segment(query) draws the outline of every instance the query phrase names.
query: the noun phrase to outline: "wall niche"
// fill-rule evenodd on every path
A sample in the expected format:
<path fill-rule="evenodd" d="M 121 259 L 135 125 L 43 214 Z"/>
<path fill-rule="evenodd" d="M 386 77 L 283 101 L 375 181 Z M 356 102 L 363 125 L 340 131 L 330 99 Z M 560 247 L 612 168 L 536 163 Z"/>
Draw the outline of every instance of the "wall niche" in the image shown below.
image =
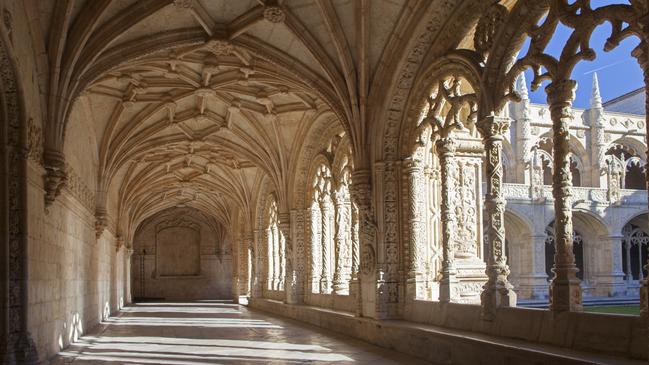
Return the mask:
<path fill-rule="evenodd" d="M 220 299 L 229 298 L 231 294 L 231 267 L 230 240 L 223 226 L 211 216 L 191 207 L 173 207 L 160 212 L 142 222 L 136 231 L 133 243 L 133 252 L 131 266 L 131 289 L 133 298 L 137 299 L 153 298 L 175 300 Z"/>

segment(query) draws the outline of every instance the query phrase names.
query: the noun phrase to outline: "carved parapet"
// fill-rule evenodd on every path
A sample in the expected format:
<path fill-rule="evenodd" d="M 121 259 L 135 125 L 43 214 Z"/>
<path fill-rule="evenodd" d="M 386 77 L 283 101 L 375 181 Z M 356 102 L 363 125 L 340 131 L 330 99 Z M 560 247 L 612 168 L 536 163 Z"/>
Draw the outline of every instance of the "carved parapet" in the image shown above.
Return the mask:
<path fill-rule="evenodd" d="M 66 185 L 68 177 L 67 175 L 65 159 L 63 154 L 57 151 L 47 150 L 44 155 L 44 162 L 46 173 L 44 177 L 45 203 L 46 208 L 52 204 L 60 194 L 62 189 Z"/>

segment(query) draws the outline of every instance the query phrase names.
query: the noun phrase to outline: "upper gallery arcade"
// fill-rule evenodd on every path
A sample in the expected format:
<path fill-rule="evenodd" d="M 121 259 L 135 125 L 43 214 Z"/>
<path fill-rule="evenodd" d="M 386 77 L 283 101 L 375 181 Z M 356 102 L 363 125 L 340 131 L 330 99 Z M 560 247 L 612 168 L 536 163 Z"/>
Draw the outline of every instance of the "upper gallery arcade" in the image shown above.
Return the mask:
<path fill-rule="evenodd" d="M 0 0 L 0 108 L 2 148 L 0 244 L 0 364 L 29 364 L 50 359 L 90 329 L 139 299 L 158 298 L 173 300 L 224 299 L 308 322 L 437 363 L 476 364 L 485 352 L 495 363 L 571 363 L 594 356 L 631 363 L 649 360 L 649 281 L 646 268 L 649 242 L 646 87 L 609 102 L 603 101 L 596 73 L 587 85 L 576 85 L 574 67 L 633 43 L 631 57 L 649 83 L 649 1 L 527 0 L 238 0 Z M 640 316 L 584 313 L 584 305 L 602 302 L 640 304 Z M 591 90 L 587 108 L 573 108 L 577 86 Z M 531 103 L 531 90 L 543 90 L 547 104 Z M 604 45 L 591 44 L 593 32 L 607 32 Z"/>

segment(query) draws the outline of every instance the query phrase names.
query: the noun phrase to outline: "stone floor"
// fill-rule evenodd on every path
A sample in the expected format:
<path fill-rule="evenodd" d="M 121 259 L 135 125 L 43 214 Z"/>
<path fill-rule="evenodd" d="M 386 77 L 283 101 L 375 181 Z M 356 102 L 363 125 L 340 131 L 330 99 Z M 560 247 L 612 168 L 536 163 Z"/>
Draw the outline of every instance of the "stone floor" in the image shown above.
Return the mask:
<path fill-rule="evenodd" d="M 116 317 L 111 317 L 89 334 L 80 338 L 56 357 L 50 364 L 169 364 L 180 365 L 215 364 L 310 364 L 349 363 L 378 365 L 397 364 L 422 364 L 426 363 L 400 353 L 381 348 L 295 321 L 274 317 L 225 301 L 202 301 L 185 303 L 166 302 L 154 303 L 142 303 L 126 308 Z"/>

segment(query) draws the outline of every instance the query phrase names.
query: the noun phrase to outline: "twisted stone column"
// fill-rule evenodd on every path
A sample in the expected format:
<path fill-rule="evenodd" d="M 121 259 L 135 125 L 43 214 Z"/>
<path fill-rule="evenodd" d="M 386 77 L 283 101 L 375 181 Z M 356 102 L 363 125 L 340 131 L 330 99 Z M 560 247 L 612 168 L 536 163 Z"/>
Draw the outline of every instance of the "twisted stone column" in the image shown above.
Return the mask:
<path fill-rule="evenodd" d="M 309 257 L 310 261 L 309 269 L 310 273 L 310 280 L 311 292 L 314 292 L 319 289 L 320 267 L 321 260 L 319 254 L 321 242 L 318 232 L 321 230 L 321 218 L 319 215 L 319 210 L 314 204 L 310 209 L 310 253 Z"/>
<path fill-rule="evenodd" d="M 422 217 L 422 206 L 421 201 L 423 193 L 421 177 L 423 171 L 420 160 L 413 159 L 406 162 L 405 172 L 408 178 L 409 188 L 408 202 L 409 241 L 409 254 L 408 271 L 406 281 L 406 289 L 408 299 L 413 300 L 420 296 L 422 291 L 420 287 L 422 280 L 422 269 L 421 265 L 423 256 L 422 252 L 425 245 L 425 241 L 423 231 L 425 227 Z"/>
<path fill-rule="evenodd" d="M 360 260 L 359 255 L 359 224 L 358 209 L 355 204 L 351 203 L 351 272 L 350 285 L 353 286 L 358 284 L 359 272 L 359 264 Z"/>
<path fill-rule="evenodd" d="M 346 265 L 347 253 L 347 237 L 348 229 L 345 217 L 346 212 L 349 208 L 346 195 L 340 190 L 335 192 L 334 196 L 335 222 L 334 248 L 335 252 L 335 262 L 333 278 L 333 294 L 347 294 L 349 290 L 349 274 L 345 271 L 350 268 Z"/>
<path fill-rule="evenodd" d="M 358 224 L 358 242 L 359 248 L 358 273 L 358 284 L 356 316 L 376 316 L 375 300 L 363 300 L 363 297 L 368 298 L 377 296 L 377 291 L 375 279 L 377 260 L 375 252 L 377 227 L 372 206 L 372 196 L 371 171 L 368 169 L 357 169 L 352 172 L 352 179 L 351 194 L 356 208 Z"/>
<path fill-rule="evenodd" d="M 491 116 L 481 122 L 486 154 L 486 168 L 487 188 L 485 200 L 487 223 L 486 231 L 487 239 L 485 250 L 485 256 L 487 264 L 486 272 L 488 280 L 481 295 L 482 314 L 483 318 L 491 320 L 495 318 L 497 307 L 511 307 L 516 306 L 516 295 L 508 278 L 510 272 L 507 262 L 505 247 L 505 228 L 504 224 L 505 202 L 502 190 L 503 178 L 502 151 L 502 142 L 510 124 L 509 119 Z"/>
<path fill-rule="evenodd" d="M 266 249 L 267 255 L 265 265 L 265 272 L 267 284 L 267 289 L 272 290 L 274 289 L 276 280 L 275 271 L 275 261 L 273 231 L 271 227 L 269 227 L 265 230 L 267 245 Z"/>
<path fill-rule="evenodd" d="M 456 275 L 457 271 L 454 265 L 454 238 L 453 231 L 455 227 L 455 217 L 453 209 L 453 159 L 457 147 L 455 141 L 449 137 L 444 137 L 436 140 L 436 145 L 440 160 L 441 170 L 442 199 L 441 206 L 442 212 L 441 216 L 442 222 L 442 247 L 443 251 L 442 268 L 442 277 L 440 283 L 440 302 L 450 302 L 455 301 L 457 294 L 454 287 L 457 283 Z"/>
<path fill-rule="evenodd" d="M 330 231 L 330 209 L 325 199 L 324 198 L 320 200 L 321 216 L 321 253 L 322 253 L 320 285 L 320 293 L 325 294 L 329 293 L 331 285 L 330 276 L 330 254 L 329 249 Z"/>
<path fill-rule="evenodd" d="M 555 219 L 554 227 L 555 231 L 555 250 L 553 271 L 555 275 L 550 284 L 550 309 L 557 312 L 566 311 L 582 311 L 582 306 L 580 282 L 576 275 L 578 271 L 573 252 L 573 231 L 571 203 L 571 176 L 569 155 L 570 151 L 569 142 L 570 138 L 569 127 L 571 120 L 571 108 L 576 84 L 575 80 L 561 80 L 553 82 L 546 88 L 553 126 L 553 142 L 554 166 L 552 191 L 554 199 Z"/>
<path fill-rule="evenodd" d="M 279 218 L 279 229 L 281 232 L 281 237 L 284 261 L 283 269 L 284 277 L 285 302 L 293 304 L 297 302 L 296 284 L 297 280 L 297 274 L 294 267 L 293 246 L 293 241 L 290 234 L 290 213 L 280 213 Z"/>

